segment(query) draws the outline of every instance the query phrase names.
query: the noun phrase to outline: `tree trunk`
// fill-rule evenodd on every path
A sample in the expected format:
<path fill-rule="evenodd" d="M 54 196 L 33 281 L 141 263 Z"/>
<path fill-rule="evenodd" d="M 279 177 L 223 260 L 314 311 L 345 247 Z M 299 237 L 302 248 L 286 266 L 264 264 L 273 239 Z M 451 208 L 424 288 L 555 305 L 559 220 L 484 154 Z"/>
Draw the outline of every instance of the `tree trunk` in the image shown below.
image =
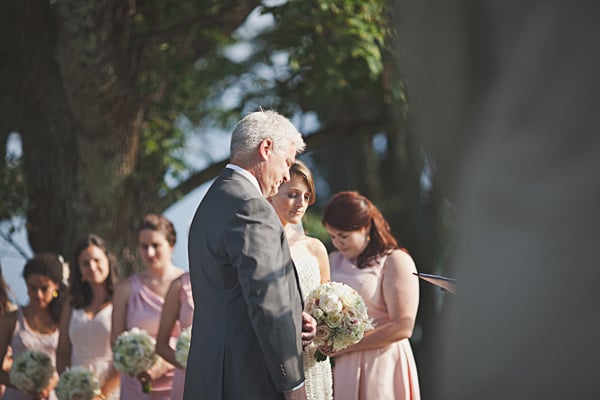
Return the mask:
<path fill-rule="evenodd" d="M 68 258 L 76 240 L 85 233 L 95 232 L 107 238 L 117 248 L 123 247 L 123 233 L 132 227 L 133 192 L 132 175 L 135 170 L 143 108 L 127 78 L 117 72 L 128 69 L 113 46 L 99 41 L 118 41 L 118 37 L 114 37 L 114 26 L 100 27 L 91 16 L 76 29 L 68 24 L 77 20 L 78 15 L 70 15 L 93 3 L 79 4 L 54 10 L 45 2 L 14 2 L 4 2 L 1 11 L 5 16 L 3 28 L 12 35 L 5 36 L 3 47 L 10 49 L 11 62 L 6 63 L 10 74 L 2 74 L 3 85 L 10 89 L 14 105 L 0 112 L 12 114 L 14 123 L 11 127 L 22 135 L 25 182 L 29 201 L 27 212 L 29 242 L 34 252 L 51 251 L 63 254 Z M 16 78 L 19 82 L 15 85 L 8 80 Z M 17 51 L 26 46 L 27 52 Z M 108 12 L 98 7 L 97 12 Z"/>

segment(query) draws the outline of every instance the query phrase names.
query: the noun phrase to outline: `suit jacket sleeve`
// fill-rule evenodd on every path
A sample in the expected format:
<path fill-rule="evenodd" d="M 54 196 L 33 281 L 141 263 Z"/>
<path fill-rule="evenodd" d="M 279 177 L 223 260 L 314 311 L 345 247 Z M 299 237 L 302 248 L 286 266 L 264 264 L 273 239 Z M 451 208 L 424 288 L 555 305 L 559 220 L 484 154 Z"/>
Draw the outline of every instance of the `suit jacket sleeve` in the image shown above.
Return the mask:
<path fill-rule="evenodd" d="M 236 214 L 233 228 L 229 232 L 226 242 L 226 246 L 232 262 L 237 271 L 238 279 L 247 308 L 249 317 L 267 366 L 268 372 L 277 391 L 289 391 L 304 381 L 301 338 L 301 301 L 294 268 L 281 224 L 271 205 L 263 198 L 248 200 Z"/>

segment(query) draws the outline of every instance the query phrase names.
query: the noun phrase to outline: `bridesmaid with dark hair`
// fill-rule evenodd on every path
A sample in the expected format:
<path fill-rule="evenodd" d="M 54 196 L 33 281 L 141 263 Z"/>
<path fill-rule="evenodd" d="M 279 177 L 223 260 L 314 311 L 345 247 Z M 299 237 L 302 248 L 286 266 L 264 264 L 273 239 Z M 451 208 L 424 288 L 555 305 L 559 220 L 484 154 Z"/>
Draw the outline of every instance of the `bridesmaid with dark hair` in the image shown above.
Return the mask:
<path fill-rule="evenodd" d="M 13 312 L 8 313 L 0 317 L 0 358 L 4 357 L 9 346 L 11 347 L 15 358 L 24 352 L 29 350 L 45 352 L 55 365 L 55 354 L 58 342 L 58 328 L 61 312 L 67 289 L 63 282 L 63 265 L 56 254 L 48 253 L 41 253 L 28 260 L 23 271 L 23 277 L 26 284 L 29 303 Z M 4 371 L 0 371 L 0 383 L 8 386 L 4 395 L 4 400 L 57 399 L 53 390 L 58 380 L 58 374 L 53 378 L 47 388 L 38 393 L 26 393 L 14 387 L 10 381 L 9 374 Z"/>
<path fill-rule="evenodd" d="M 72 264 L 69 289 L 69 301 L 65 303 L 61 318 L 59 339 L 57 353 L 57 369 L 60 374 L 68 367 L 82 366 L 94 373 L 101 383 L 101 398 L 118 399 L 119 376 L 112 363 L 112 354 L 110 338 L 111 329 L 113 286 L 113 272 L 116 267 L 116 259 L 110 251 L 104 239 L 94 234 L 88 234 L 76 244 Z"/>
<path fill-rule="evenodd" d="M 176 233 L 172 222 L 162 215 L 154 214 L 148 214 L 143 218 L 139 228 L 137 237 L 139 254 L 145 266 L 144 270 L 121 281 L 117 285 L 115 291 L 111 337 L 112 344 L 121 333 L 136 327 L 146 330 L 152 337 L 156 338 L 159 327 L 160 318 L 166 295 L 172 281 L 180 276 L 184 271 L 176 267 L 172 262 L 172 255 L 176 239 Z M 152 368 L 134 377 L 121 373 L 121 400 L 142 400 L 151 399 L 170 400 L 175 367 L 161 358 Z M 180 326 L 177 322 L 171 333 L 171 340 L 175 341 L 180 332 Z M 150 383 L 151 393 L 143 393 L 141 383 Z"/>
<path fill-rule="evenodd" d="M 334 383 L 334 394 L 336 398 L 347 400 L 385 399 L 420 400 L 420 393 L 416 365 L 409 340 L 413 332 L 419 301 L 419 281 L 413 274 L 416 270 L 415 264 L 406 250 L 400 247 L 397 241 L 391 233 L 389 225 L 377 207 L 367 198 L 354 191 L 345 191 L 333 196 L 324 211 L 322 221 L 337 251 L 330 253 L 331 277 L 333 281 L 345 283 L 352 287 L 363 297 L 374 329 L 366 332 L 362 340 L 335 354 Z"/>

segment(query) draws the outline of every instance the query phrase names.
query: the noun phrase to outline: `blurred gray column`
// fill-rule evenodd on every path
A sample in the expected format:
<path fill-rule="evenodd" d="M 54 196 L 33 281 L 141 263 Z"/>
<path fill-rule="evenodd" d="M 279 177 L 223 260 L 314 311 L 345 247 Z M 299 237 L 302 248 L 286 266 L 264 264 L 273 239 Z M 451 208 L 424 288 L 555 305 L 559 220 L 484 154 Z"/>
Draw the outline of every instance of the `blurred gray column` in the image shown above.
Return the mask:
<path fill-rule="evenodd" d="M 589 1 L 460 1 L 398 0 L 398 21 L 417 117 L 417 126 L 435 157 L 440 178 L 458 211 L 458 244 L 454 260 L 455 277 L 459 279 L 459 294 L 452 298 L 435 346 L 441 356 L 435 372 L 422 377 L 422 385 L 437 385 L 436 398 L 425 400 L 600 399 L 600 3 Z"/>

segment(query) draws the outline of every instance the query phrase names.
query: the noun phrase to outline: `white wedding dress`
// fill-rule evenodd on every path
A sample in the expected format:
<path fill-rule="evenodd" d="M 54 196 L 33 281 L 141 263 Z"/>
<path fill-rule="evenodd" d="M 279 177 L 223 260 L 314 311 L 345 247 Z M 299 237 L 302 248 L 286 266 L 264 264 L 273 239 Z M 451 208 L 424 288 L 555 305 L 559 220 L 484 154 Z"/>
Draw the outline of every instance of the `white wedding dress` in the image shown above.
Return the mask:
<path fill-rule="evenodd" d="M 305 385 L 307 396 L 307 400 L 332 400 L 332 373 L 330 359 L 321 362 L 317 362 L 314 357 L 316 346 L 311 344 L 303 354 L 305 378 Z M 306 298 L 310 291 L 320 284 L 320 272 L 317 258 L 311 255 L 294 261 L 298 274 L 302 291 L 303 297 Z"/>

